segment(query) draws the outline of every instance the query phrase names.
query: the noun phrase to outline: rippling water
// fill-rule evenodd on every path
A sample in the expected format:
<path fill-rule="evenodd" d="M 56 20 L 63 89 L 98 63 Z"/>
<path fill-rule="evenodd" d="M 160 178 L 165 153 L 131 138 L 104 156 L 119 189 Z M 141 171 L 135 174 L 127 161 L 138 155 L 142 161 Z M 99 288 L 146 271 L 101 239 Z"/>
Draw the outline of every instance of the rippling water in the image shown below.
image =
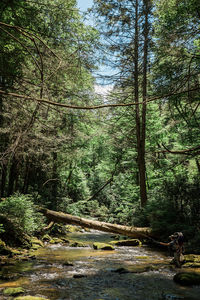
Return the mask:
<path fill-rule="evenodd" d="M 87 242 L 89 246 L 85 248 L 72 248 L 59 245 L 54 245 L 42 248 L 36 252 L 37 259 L 30 262 L 23 262 L 19 263 L 14 266 L 4 267 L 3 273 L 11 276 L 10 281 L 1 281 L 0 288 L 0 294 L 4 288 L 11 286 L 21 286 L 25 288 L 27 295 L 39 296 L 53 300 L 148 300 L 177 299 L 196 300 L 200 300 L 200 287 L 185 288 L 175 284 L 173 281 L 173 275 L 178 271 L 169 264 L 170 258 L 163 254 L 156 251 L 151 250 L 146 247 L 118 247 L 113 251 L 100 251 L 94 250 L 90 247 L 94 241 L 102 241 L 107 242 L 113 239 L 110 235 L 94 231 L 89 233 L 78 233 L 71 235 L 71 239 Z M 6 297 L 1 294 L 0 299 L 7 299 L 10 297 Z"/>

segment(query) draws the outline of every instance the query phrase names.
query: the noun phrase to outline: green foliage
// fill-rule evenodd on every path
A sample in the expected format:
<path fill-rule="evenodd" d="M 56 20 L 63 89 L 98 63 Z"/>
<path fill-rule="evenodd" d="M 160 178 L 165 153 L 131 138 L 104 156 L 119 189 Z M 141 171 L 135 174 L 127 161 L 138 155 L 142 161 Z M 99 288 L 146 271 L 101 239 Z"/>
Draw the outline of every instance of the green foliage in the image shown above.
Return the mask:
<path fill-rule="evenodd" d="M 41 214 L 37 212 L 35 207 L 33 203 L 33 199 L 31 195 L 28 195 L 16 194 L 12 196 L 7 198 L 1 202 L 0 203 L 0 213 L 7 216 L 9 218 L 14 220 L 17 224 L 24 232 L 28 234 L 32 234 L 35 232 L 40 230 L 43 226 L 43 218 Z"/>
<path fill-rule="evenodd" d="M 199 222 L 200 206 L 199 191 L 200 185 L 199 181 L 195 179 L 191 182 L 184 175 L 179 175 L 176 179 L 172 178 L 166 180 L 163 184 L 159 186 L 157 190 L 154 189 L 151 193 L 151 197 L 148 204 L 145 208 L 141 210 L 137 209 L 136 212 L 137 212 L 135 222 L 141 226 L 151 226 L 152 229 L 165 239 L 172 233 L 177 231 L 181 231 L 185 233 L 186 238 L 190 239 L 196 230 L 198 230 L 200 224 Z"/>

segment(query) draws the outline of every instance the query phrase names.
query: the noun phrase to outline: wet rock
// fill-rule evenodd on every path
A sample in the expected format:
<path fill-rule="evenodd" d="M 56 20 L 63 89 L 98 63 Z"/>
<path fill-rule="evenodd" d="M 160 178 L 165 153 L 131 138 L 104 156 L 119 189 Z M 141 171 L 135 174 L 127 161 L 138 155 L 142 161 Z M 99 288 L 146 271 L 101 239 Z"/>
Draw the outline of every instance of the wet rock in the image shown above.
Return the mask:
<path fill-rule="evenodd" d="M 24 293 L 26 291 L 21 287 L 17 287 L 15 288 L 7 288 L 3 290 L 3 294 L 6 296 L 16 296 Z"/>
<path fill-rule="evenodd" d="M 113 245 L 103 243 L 97 242 L 96 241 L 93 245 L 93 248 L 96 250 L 115 250 L 113 246 Z"/>
<path fill-rule="evenodd" d="M 113 241 L 109 242 L 113 245 L 120 246 L 141 246 L 142 244 L 140 240 L 136 239 L 128 239 L 126 240 Z"/>
<path fill-rule="evenodd" d="M 76 274 L 72 276 L 74 277 L 72 278 L 80 278 L 87 277 L 87 275 L 81 274 Z"/>
<path fill-rule="evenodd" d="M 63 266 L 74 266 L 74 264 L 68 261 L 65 261 L 63 264 Z"/>
<path fill-rule="evenodd" d="M 175 278 L 173 278 L 175 282 L 181 285 L 185 286 L 196 285 L 200 285 L 200 274 L 193 272 L 179 272 L 181 273 L 177 273 L 174 277 Z"/>
<path fill-rule="evenodd" d="M 32 296 L 21 296 L 13 299 L 16 300 L 50 300 L 50 299 L 38 297 Z"/>
<path fill-rule="evenodd" d="M 87 245 L 81 242 L 75 241 L 73 241 L 69 243 L 69 246 L 72 247 L 87 247 Z"/>
<path fill-rule="evenodd" d="M 117 273 L 121 274 L 130 273 L 130 271 L 122 267 L 115 270 L 113 270 L 111 271 Z"/>
<path fill-rule="evenodd" d="M 170 294 L 163 294 L 162 297 L 163 300 L 180 300 L 185 298 L 183 297 L 178 295 Z"/>

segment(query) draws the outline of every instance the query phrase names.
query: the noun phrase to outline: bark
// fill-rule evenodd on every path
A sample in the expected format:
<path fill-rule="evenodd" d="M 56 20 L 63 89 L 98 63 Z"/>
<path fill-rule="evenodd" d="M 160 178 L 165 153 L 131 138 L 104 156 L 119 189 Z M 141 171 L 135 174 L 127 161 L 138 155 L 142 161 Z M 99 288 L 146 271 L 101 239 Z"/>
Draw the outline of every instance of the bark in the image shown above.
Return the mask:
<path fill-rule="evenodd" d="M 141 228 L 125 226 L 121 225 L 102 222 L 97 221 L 95 220 L 91 220 L 71 215 L 42 208 L 40 211 L 51 221 L 57 222 L 58 223 L 71 224 L 80 226 L 85 228 L 89 228 L 102 231 L 104 232 L 108 232 L 117 234 L 124 235 L 135 238 L 144 238 L 153 237 L 153 233 L 149 227 L 145 227 Z"/>

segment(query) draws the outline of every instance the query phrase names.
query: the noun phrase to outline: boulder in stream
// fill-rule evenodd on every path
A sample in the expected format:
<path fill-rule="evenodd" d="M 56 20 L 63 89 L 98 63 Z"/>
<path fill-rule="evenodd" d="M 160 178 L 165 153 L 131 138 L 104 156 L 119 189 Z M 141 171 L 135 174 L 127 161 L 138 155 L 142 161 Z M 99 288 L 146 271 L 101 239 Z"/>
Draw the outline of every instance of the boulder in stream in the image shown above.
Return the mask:
<path fill-rule="evenodd" d="M 93 248 L 96 250 L 115 250 L 113 246 L 113 245 L 108 244 L 104 243 L 96 242 L 94 243 L 93 244 Z"/>
<path fill-rule="evenodd" d="M 181 285 L 185 286 L 200 285 L 200 274 L 195 272 L 179 272 L 181 273 L 177 273 L 174 277 L 175 278 L 173 278 L 175 282 Z"/>
<path fill-rule="evenodd" d="M 16 296 L 24 293 L 26 291 L 21 287 L 10 288 L 12 287 L 4 289 L 3 294 L 6 296 Z"/>
<path fill-rule="evenodd" d="M 200 255 L 192 254 L 186 254 L 188 255 L 184 255 L 184 261 L 183 268 L 200 268 Z"/>

